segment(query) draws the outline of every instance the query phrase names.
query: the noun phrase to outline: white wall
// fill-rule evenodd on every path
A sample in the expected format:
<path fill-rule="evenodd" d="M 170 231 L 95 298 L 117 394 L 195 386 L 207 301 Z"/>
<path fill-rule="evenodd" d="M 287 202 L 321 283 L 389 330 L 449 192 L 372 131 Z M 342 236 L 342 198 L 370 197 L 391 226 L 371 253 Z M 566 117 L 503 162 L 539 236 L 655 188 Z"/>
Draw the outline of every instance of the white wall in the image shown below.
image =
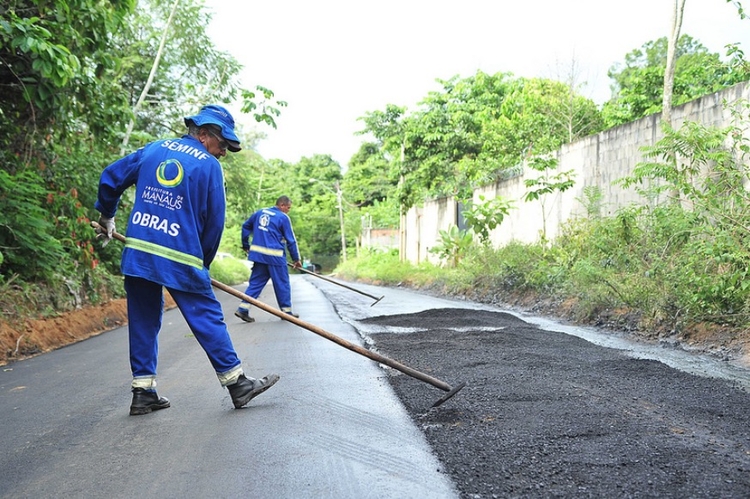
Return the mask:
<path fill-rule="evenodd" d="M 659 127 L 660 115 L 651 115 L 635 122 L 619 126 L 564 146 L 556 153 L 559 163 L 557 172 L 574 170 L 576 186 L 564 192 L 551 194 L 543 198 L 547 224 L 543 224 L 542 205 L 539 201 L 525 202 L 523 197 L 527 190 L 524 184 L 526 178 L 537 178 L 541 173 L 525 169 L 521 175 L 478 189 L 474 192 L 474 201 L 478 203 L 480 194 L 487 200 L 499 196 L 514 202 L 514 208 L 499 227 L 491 233 L 491 243 L 497 247 L 514 240 L 529 243 L 538 241 L 545 226 L 548 239 L 555 239 L 563 223 L 573 217 L 586 215 L 584 187 L 597 187 L 603 195 L 601 215 L 611 215 L 621 208 L 635 203 L 642 204 L 648 202 L 633 189 L 625 190 L 613 183 L 617 180 L 631 174 L 636 164 L 643 160 L 642 147 L 653 145 L 663 136 Z M 439 230 L 445 230 L 457 223 L 457 203 L 452 197 L 425 201 L 422 206 L 410 208 L 405 218 L 405 258 L 414 263 L 427 260 L 437 263 L 439 258 L 429 253 L 429 249 L 439 243 Z M 724 108 L 724 102 L 735 103 L 741 100 L 750 100 L 750 84 L 745 82 L 716 93 L 705 96 L 675 108 L 672 114 L 673 126 L 678 129 L 684 121 L 700 122 L 707 126 L 726 127 L 732 124 L 731 112 Z"/>

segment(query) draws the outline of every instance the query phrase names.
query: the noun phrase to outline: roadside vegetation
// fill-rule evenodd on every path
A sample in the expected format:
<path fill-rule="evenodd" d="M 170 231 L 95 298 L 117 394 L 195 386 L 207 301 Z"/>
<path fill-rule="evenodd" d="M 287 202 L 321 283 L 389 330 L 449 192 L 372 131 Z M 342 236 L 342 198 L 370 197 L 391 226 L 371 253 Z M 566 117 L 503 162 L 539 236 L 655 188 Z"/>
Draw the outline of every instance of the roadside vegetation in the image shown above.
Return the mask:
<path fill-rule="evenodd" d="M 734 108 L 736 123 L 724 130 L 687 123 L 677 131 L 667 127 L 664 138 L 646 151 L 647 160 L 637 165 L 632 175 L 619 181 L 625 185 L 636 186 L 644 196 L 644 205 L 622 209 L 613 217 L 599 217 L 594 205 L 601 199 L 594 191 L 581 203 L 590 203 L 589 216 L 569 221 L 557 239 L 530 244 L 513 243 L 497 249 L 481 243 L 488 218 L 470 217 L 468 231 L 443 231 L 443 240 L 432 252 L 441 257 L 441 266 L 425 263 L 417 266 L 399 261 L 398 252 L 367 254 L 337 266 L 337 277 L 418 288 L 487 302 L 516 304 L 561 315 L 585 323 L 604 323 L 633 330 L 652 337 L 673 337 L 689 341 L 691 334 L 708 329 L 720 330 L 749 345 L 747 331 L 750 324 L 750 196 L 746 186 L 750 184 L 750 138 L 744 132 L 750 128 L 750 103 L 740 102 Z M 646 201 L 664 192 L 670 193 L 670 203 L 652 206 Z"/>

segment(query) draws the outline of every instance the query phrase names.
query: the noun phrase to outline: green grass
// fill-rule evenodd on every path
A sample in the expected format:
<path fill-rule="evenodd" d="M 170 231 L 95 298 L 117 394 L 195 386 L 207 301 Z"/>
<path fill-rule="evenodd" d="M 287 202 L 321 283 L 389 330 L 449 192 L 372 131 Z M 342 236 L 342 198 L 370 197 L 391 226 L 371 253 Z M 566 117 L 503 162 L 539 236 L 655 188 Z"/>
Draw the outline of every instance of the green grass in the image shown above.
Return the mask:
<path fill-rule="evenodd" d="M 210 268 L 210 274 L 212 278 L 224 284 L 232 286 L 247 281 L 250 274 L 250 270 L 243 261 L 233 256 L 225 255 L 224 257 L 215 259 Z"/>

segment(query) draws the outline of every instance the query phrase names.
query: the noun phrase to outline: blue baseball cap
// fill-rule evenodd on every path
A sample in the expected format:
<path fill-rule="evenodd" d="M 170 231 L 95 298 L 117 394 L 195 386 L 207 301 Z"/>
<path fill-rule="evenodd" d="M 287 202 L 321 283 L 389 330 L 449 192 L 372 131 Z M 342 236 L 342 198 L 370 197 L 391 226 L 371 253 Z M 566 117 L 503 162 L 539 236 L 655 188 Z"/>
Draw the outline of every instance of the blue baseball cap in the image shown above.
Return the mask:
<path fill-rule="evenodd" d="M 183 118 L 187 127 L 191 121 L 199 127 L 204 125 L 211 124 L 215 125 L 221 128 L 221 134 L 228 144 L 228 149 L 232 152 L 236 152 L 241 151 L 240 142 L 234 131 L 235 123 L 233 118 L 227 109 L 219 105 L 212 104 L 202 107 L 197 115 Z"/>

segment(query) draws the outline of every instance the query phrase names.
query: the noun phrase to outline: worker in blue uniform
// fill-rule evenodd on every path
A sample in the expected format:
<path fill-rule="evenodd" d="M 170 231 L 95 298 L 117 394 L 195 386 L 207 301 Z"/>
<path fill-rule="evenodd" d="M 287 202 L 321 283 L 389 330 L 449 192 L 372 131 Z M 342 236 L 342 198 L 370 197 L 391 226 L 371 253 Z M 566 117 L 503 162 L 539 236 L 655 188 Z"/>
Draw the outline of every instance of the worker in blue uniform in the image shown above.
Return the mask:
<path fill-rule="evenodd" d="M 253 266 L 245 294 L 255 299 L 257 299 L 270 278 L 280 310 L 295 317 L 299 316 L 292 311 L 291 290 L 286 255 L 287 250 L 295 268 L 301 268 L 301 261 L 289 214 L 292 202 L 288 196 L 279 196 L 274 207 L 264 208 L 253 213 L 242 225 L 241 244 Z M 249 315 L 250 304 L 243 300 L 234 314 L 245 322 L 254 322 L 254 318 Z M 252 233 L 252 244 L 248 243 Z"/>
<path fill-rule="evenodd" d="M 184 118 L 188 133 L 182 137 L 154 141 L 109 165 L 101 174 L 95 207 L 100 213 L 98 236 L 108 243 L 115 231 L 115 217 L 120 198 L 126 189 L 135 185 L 133 206 L 128 223 L 121 265 L 127 299 L 130 360 L 132 374 L 130 415 L 140 415 L 170 407 L 169 400 L 158 395 L 156 389 L 158 341 L 163 311 L 163 287 L 169 291 L 195 337 L 205 352 L 222 386 L 227 387 L 235 408 L 240 408 L 278 381 L 279 375 L 273 374 L 257 379 L 247 377 L 229 335 L 221 306 L 212 289 L 209 268 L 218 250 L 224 225 L 226 204 L 223 172 L 218 159 L 230 152 L 241 151 L 240 142 L 234 131 L 234 119 L 223 106 L 207 105 L 196 115 Z"/>

